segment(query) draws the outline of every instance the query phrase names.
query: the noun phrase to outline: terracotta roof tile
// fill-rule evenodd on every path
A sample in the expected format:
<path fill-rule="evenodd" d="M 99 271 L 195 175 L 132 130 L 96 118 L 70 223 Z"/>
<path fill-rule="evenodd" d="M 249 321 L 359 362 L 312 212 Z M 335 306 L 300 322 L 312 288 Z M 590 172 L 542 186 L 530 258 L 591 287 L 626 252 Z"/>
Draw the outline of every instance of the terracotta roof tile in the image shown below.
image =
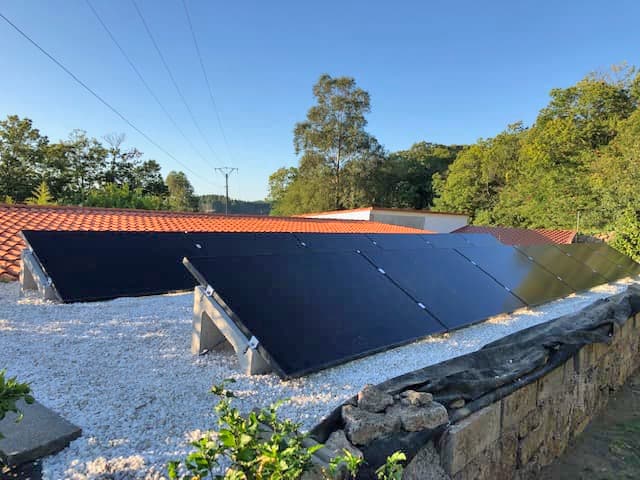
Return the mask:
<path fill-rule="evenodd" d="M 468 225 L 455 231 L 454 233 L 487 233 L 492 235 L 505 245 L 525 245 L 548 244 L 552 243 L 561 244 L 568 244 L 572 243 L 576 235 L 576 231 L 570 230 L 546 229 L 527 229 L 503 227 L 498 227 L 476 226 Z"/>
<path fill-rule="evenodd" d="M 229 232 L 302 232 L 325 233 L 426 233 L 421 230 L 369 221 L 301 218 L 295 217 L 276 217 L 241 215 L 232 215 L 228 216 L 216 214 L 117 209 L 65 206 L 37 206 L 0 204 L 0 279 L 17 279 L 20 267 L 19 260 L 24 244 L 18 233 L 22 230 L 70 230 L 93 231 L 154 231 L 159 232 L 180 231 Z"/>

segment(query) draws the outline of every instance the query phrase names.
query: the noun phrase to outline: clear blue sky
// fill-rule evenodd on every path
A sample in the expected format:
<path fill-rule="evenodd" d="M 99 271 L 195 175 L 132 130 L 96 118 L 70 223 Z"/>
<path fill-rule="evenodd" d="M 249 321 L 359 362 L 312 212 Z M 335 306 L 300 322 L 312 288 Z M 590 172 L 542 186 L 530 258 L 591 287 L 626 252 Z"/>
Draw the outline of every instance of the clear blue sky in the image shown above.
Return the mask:
<path fill-rule="evenodd" d="M 90 0 L 183 130 L 210 162 L 204 163 L 175 130 L 118 51 L 83 0 L 1 0 L 0 11 L 32 37 L 157 142 L 202 175 L 188 174 L 198 193 L 223 193 L 222 178 L 212 171 L 213 166 L 228 165 L 240 168 L 231 180 L 230 196 L 250 200 L 265 198 L 268 175 L 281 166 L 297 164 L 292 145 L 292 129 L 313 102 L 311 87 L 321 73 L 353 76 L 373 99 L 368 128 L 388 150 L 404 149 L 421 140 L 444 143 L 466 143 L 497 134 L 508 124 L 522 119 L 528 125 L 547 101 L 550 88 L 571 85 L 589 72 L 623 61 L 640 65 L 639 1 L 390 1 L 253 1 L 187 0 L 232 154 L 228 153 L 213 112 L 180 0 L 137 0 L 183 92 L 218 156 L 212 156 L 190 119 L 147 36 L 130 0 Z M 66 137 L 71 130 L 80 127 L 96 138 L 110 132 L 126 133 L 128 146 L 135 146 L 162 164 L 164 172 L 183 168 L 149 143 L 86 92 L 4 22 L 0 20 L 0 116 L 16 114 L 34 119 L 35 126 L 55 141 Z"/>

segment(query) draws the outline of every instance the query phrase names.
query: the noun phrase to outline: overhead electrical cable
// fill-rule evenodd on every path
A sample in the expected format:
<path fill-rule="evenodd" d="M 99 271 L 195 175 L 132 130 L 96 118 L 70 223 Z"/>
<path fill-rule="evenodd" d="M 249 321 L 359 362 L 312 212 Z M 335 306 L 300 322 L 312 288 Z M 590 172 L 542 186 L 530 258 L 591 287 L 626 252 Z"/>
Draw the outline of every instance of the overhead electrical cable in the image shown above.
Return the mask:
<path fill-rule="evenodd" d="M 210 100 L 217 119 L 220 130 L 228 152 L 229 156 L 233 158 L 232 152 L 223 125 L 220 113 L 214 98 L 213 92 L 200 50 L 187 5 L 186 0 L 182 0 L 187 20 L 195 48 L 208 91 Z"/>
<path fill-rule="evenodd" d="M 204 133 L 183 94 L 170 68 L 145 19 L 143 14 L 136 1 L 137 0 L 131 0 L 146 31 L 169 77 L 181 100 L 189 114 L 192 121 L 210 150 L 213 156 L 217 158 L 217 154 L 213 148 L 207 137 Z"/>
<path fill-rule="evenodd" d="M 92 89 L 58 60 L 4 15 L 0 11 L 0 17 L 30 43 L 60 68 L 68 75 L 101 103 L 109 109 L 134 130 L 143 137 L 151 144 L 161 151 L 166 155 L 198 178 L 201 178 L 201 173 L 197 173 L 163 147 L 138 127 L 118 110 Z"/>
<path fill-rule="evenodd" d="M 182 129 L 149 85 L 142 74 L 111 31 L 89 0 L 84 0 L 98 21 L 107 33 L 111 40 L 116 46 L 120 52 L 137 76 L 147 91 L 152 97 L 164 113 L 178 133 L 182 136 L 196 154 L 206 163 L 206 159 L 193 143 L 186 135 Z"/>

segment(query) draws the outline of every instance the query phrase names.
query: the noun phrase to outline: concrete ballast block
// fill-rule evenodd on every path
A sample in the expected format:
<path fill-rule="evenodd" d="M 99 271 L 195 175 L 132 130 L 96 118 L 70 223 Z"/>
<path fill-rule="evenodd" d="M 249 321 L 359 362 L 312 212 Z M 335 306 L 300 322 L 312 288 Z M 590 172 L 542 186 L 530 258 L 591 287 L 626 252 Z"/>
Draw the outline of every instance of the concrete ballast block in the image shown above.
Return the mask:
<path fill-rule="evenodd" d="M 0 457 L 7 465 L 18 465 L 35 460 L 44 456 L 56 453 L 65 448 L 82 433 L 80 428 L 74 425 L 38 402 L 28 405 L 21 401 L 17 403 L 18 409 L 23 412 L 24 418 L 16 424 L 17 414 L 9 413 L 0 423 L 0 431 L 6 437 L 0 440 Z"/>

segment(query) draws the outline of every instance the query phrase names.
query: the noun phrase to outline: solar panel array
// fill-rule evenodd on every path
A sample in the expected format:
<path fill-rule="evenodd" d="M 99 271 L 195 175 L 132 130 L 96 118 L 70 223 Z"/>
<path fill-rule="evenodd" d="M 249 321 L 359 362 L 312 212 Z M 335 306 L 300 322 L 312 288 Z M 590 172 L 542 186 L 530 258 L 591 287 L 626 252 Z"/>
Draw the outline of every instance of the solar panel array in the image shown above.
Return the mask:
<path fill-rule="evenodd" d="M 432 335 L 467 326 L 498 314 L 508 313 L 522 307 L 538 305 L 593 286 L 640 273 L 640 265 L 603 244 L 551 245 L 516 247 L 504 246 L 488 234 L 435 234 L 200 233 L 55 232 L 29 231 L 22 232 L 65 303 L 188 290 L 198 283 L 213 287 L 230 317 L 247 336 L 258 338 L 260 353 L 283 378 L 294 377 Z M 181 265 L 183 257 L 192 275 Z"/>

